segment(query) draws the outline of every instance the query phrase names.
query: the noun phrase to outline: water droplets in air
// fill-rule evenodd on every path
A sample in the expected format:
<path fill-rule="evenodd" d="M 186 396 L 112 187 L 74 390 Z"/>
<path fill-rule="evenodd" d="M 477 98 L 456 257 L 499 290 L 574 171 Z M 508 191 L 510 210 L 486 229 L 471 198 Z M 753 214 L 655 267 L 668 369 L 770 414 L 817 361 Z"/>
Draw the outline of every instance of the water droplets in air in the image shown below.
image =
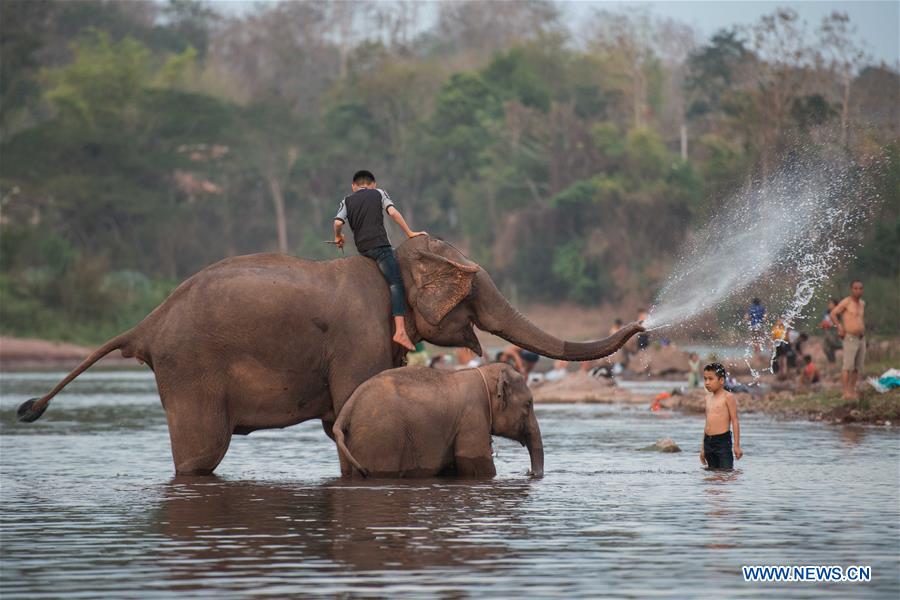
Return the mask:
<path fill-rule="evenodd" d="M 861 237 L 863 223 L 877 199 L 867 170 L 856 165 L 837 165 L 815 160 L 796 160 L 770 178 L 749 186 L 726 202 L 711 215 L 706 226 L 694 235 L 681 259 L 659 294 L 645 324 L 650 329 L 678 330 L 695 338 L 698 334 L 714 344 L 744 346 L 748 365 L 754 352 L 767 351 L 774 357 L 775 344 L 769 333 L 777 317 L 789 328 L 796 326 L 816 292 L 835 270 L 846 265 Z M 753 332 L 743 317 L 752 297 L 760 297 L 768 314 L 764 326 Z"/>

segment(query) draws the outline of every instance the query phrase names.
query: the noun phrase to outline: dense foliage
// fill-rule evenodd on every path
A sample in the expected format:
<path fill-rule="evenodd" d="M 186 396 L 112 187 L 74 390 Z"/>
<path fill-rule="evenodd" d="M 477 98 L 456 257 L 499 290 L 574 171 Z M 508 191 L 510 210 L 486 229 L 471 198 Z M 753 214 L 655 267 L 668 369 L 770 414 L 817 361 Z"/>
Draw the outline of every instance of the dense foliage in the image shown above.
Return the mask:
<path fill-rule="evenodd" d="M 355 168 L 373 169 L 413 226 L 452 240 L 488 269 L 513 300 L 595 304 L 646 301 L 660 285 L 692 223 L 729 193 L 773 170 L 781 157 L 801 147 L 862 162 L 883 160 L 880 215 L 852 269 L 839 275 L 866 277 L 876 327 L 900 329 L 896 300 L 900 228 L 897 66 L 873 65 L 858 48 L 847 17 L 835 13 L 811 33 L 792 11 L 780 10 L 748 29 L 723 31 L 702 42 L 690 28 L 643 13 L 598 13 L 571 29 L 558 6 L 547 2 L 460 2 L 441 4 L 435 23 L 425 27 L 415 2 L 283 2 L 260 5 L 247 14 L 220 14 L 215 4 L 178 0 L 169 3 L 86 0 L 75 2 L 3 0 L 0 58 L 0 328 L 6 333 L 96 342 L 137 321 L 179 281 L 224 256 L 278 249 L 311 258 L 328 258 L 331 218 Z"/>

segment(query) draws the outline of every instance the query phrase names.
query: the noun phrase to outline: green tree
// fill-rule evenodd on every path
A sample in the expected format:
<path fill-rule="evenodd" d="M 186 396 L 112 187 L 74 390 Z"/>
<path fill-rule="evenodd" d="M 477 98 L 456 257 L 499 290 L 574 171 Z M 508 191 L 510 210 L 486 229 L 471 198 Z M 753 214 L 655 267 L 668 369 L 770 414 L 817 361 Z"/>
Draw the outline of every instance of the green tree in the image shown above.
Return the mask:
<path fill-rule="evenodd" d="M 719 31 L 712 36 L 709 43 L 697 49 L 689 55 L 687 62 L 688 74 L 685 80 L 685 86 L 690 96 L 690 102 L 687 108 L 688 116 L 694 118 L 710 113 L 715 114 L 723 109 L 723 100 L 739 77 L 737 71 L 743 63 L 752 57 L 735 29 Z"/>

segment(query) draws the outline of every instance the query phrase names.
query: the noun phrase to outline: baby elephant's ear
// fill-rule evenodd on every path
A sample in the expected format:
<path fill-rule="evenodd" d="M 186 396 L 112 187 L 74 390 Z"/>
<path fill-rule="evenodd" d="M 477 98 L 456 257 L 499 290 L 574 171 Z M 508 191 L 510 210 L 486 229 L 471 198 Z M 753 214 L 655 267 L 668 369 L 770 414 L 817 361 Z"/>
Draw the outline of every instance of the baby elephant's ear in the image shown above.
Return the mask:
<path fill-rule="evenodd" d="M 508 402 L 509 393 L 511 388 L 511 384 L 505 368 L 501 368 L 498 379 L 497 390 L 497 397 L 499 406 L 501 410 L 505 409 Z"/>
<path fill-rule="evenodd" d="M 412 286 L 410 293 L 411 305 L 432 325 L 436 325 L 471 292 L 474 276 L 480 270 L 478 266 L 459 263 L 427 251 L 420 251 L 411 266 Z"/>

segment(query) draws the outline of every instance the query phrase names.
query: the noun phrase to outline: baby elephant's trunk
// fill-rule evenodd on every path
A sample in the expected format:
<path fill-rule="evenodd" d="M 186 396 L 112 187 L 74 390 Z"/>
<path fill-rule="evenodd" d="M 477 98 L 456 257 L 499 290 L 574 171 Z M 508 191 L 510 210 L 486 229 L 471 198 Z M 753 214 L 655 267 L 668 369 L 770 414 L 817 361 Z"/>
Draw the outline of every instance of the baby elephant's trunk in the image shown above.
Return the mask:
<path fill-rule="evenodd" d="M 544 456 L 541 433 L 539 427 L 536 417 L 532 410 L 529 421 L 526 437 L 526 446 L 529 452 L 531 463 L 531 475 L 536 478 L 540 478 L 543 476 L 544 462 Z"/>

